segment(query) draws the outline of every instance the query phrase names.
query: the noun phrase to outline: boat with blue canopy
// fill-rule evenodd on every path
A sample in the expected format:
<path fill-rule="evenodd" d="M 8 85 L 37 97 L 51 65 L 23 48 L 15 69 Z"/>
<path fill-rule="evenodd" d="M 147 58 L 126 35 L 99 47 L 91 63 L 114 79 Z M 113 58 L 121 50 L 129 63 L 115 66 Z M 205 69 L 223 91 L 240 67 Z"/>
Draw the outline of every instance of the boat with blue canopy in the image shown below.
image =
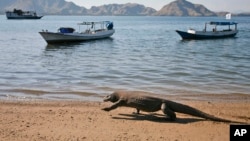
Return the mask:
<path fill-rule="evenodd" d="M 216 39 L 221 38 L 236 37 L 234 36 L 238 33 L 237 24 L 239 23 L 233 22 L 222 22 L 213 21 L 205 23 L 205 27 L 204 30 L 200 31 L 196 31 L 195 29 L 188 29 L 187 31 L 183 31 L 177 30 L 176 31 L 182 38 L 183 39 Z M 226 26 L 228 27 L 226 28 L 222 28 Z M 211 27 L 212 25 L 212 29 Z M 233 25 L 233 29 L 232 27 Z"/>
<path fill-rule="evenodd" d="M 51 32 L 47 30 L 42 30 L 42 32 L 39 32 L 41 36 L 42 36 L 47 43 L 54 43 L 71 42 L 75 42 L 84 41 L 101 39 L 110 37 L 111 36 L 115 33 L 115 30 L 113 28 L 113 22 L 109 21 L 102 21 L 98 22 L 86 22 L 78 23 L 79 29 L 79 31 L 76 31 L 74 28 L 70 27 L 60 27 L 57 32 Z M 85 29 L 83 30 L 82 31 L 81 26 L 85 26 Z"/>

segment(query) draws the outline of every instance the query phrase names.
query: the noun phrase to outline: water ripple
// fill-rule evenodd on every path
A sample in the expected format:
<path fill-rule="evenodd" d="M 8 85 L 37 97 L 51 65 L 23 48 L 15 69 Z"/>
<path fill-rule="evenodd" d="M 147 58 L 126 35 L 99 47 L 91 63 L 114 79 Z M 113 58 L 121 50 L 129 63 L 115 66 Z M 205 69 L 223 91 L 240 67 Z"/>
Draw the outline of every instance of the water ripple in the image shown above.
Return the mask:
<path fill-rule="evenodd" d="M 198 27 L 205 22 L 219 17 L 117 17 L 84 17 L 84 19 L 89 20 L 97 19 L 102 20 L 114 20 L 116 32 L 110 39 L 76 43 L 70 43 L 47 45 L 38 33 L 41 29 L 56 30 L 61 25 L 75 26 L 82 17 L 76 16 L 46 16 L 43 20 L 33 21 L 21 21 L 18 25 L 14 22 L 9 20 L 3 20 L 0 24 L 1 33 L 0 50 L 0 98 L 7 95 L 25 97 L 30 96 L 46 98 L 73 98 L 77 99 L 85 97 L 99 98 L 106 94 L 118 89 L 146 91 L 167 95 L 190 94 L 229 94 L 236 93 L 249 94 L 250 90 L 250 62 L 249 33 L 250 29 L 249 25 L 250 21 L 237 16 L 240 31 L 236 38 L 216 40 L 192 41 L 182 41 L 175 31 L 176 29 L 185 30 L 189 27 Z"/>

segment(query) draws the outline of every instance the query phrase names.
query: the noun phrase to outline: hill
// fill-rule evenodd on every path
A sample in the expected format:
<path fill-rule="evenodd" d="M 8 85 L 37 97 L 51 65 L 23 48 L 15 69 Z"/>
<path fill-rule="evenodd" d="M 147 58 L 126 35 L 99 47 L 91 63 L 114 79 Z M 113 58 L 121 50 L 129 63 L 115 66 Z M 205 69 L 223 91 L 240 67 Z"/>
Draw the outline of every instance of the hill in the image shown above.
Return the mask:
<path fill-rule="evenodd" d="M 189 2 L 185 0 L 177 0 L 175 1 L 170 3 L 164 6 L 164 7 L 154 14 L 154 15 L 161 16 L 216 16 L 216 13 L 212 12 L 202 5 L 198 4 L 194 4 Z"/>
<path fill-rule="evenodd" d="M 64 0 L 23 0 L 1 0 L 0 5 L 0 9 L 3 11 L 0 11 L 2 13 L 7 10 L 13 10 L 14 8 L 18 9 L 27 10 L 33 10 L 39 12 L 37 13 L 50 14 L 69 15 L 86 14 L 87 14 L 87 9 L 83 7 L 78 6 L 75 4 L 71 2 L 67 2 Z"/>
<path fill-rule="evenodd" d="M 158 16 L 224 16 L 226 12 L 220 12 L 214 13 L 216 12 L 211 11 L 204 6 L 199 4 L 194 4 L 189 2 L 185 0 L 177 0 L 170 3 L 164 6 L 158 11 L 152 8 L 139 4 L 135 3 L 117 4 L 110 4 L 98 6 L 93 6 L 89 9 L 77 5 L 72 2 L 68 2 L 64 0 L 0 0 L 0 14 L 4 14 L 5 10 L 13 10 L 14 8 L 18 9 L 27 10 L 31 10 L 35 11 L 39 14 L 50 15 L 90 15 L 101 16 L 105 15 L 126 16 L 149 16 L 153 15 Z M 232 14 L 235 16 L 249 16 L 249 13 L 241 13 L 239 14 Z"/>
<path fill-rule="evenodd" d="M 49 15 L 53 14 L 62 15 L 111 15 L 119 15 L 136 16 L 140 16 L 151 15 L 156 12 L 156 10 L 152 8 L 146 7 L 143 5 L 138 4 L 134 3 L 120 4 L 113 4 L 98 6 L 94 6 L 89 9 L 84 8 L 86 7 L 81 7 L 71 2 L 68 2 L 64 0 L 11 0 L 1 0 L 0 3 L 0 13 L 4 13 L 7 10 L 13 10 L 14 8 L 18 9 L 27 10 L 33 10 L 38 12 L 39 13 L 47 14 Z"/>
<path fill-rule="evenodd" d="M 88 14 L 91 15 L 108 15 L 125 16 L 143 16 L 155 14 L 156 10 L 152 8 L 146 7 L 143 5 L 138 4 L 134 3 L 128 3 L 126 4 L 115 4 L 103 5 L 98 7 L 96 6 L 92 6 L 89 10 Z"/>

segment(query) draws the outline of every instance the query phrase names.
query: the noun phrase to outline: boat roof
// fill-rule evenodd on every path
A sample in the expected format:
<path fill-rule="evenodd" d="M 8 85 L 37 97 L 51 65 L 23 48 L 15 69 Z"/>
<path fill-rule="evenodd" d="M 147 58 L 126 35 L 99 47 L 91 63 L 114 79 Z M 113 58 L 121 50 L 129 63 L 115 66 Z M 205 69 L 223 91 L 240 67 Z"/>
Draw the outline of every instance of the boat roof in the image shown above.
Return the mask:
<path fill-rule="evenodd" d="M 110 23 L 112 21 L 101 21 L 97 22 L 86 22 L 78 23 L 78 25 L 88 25 L 99 24 Z"/>
<path fill-rule="evenodd" d="M 207 24 L 214 25 L 235 25 L 239 23 L 234 22 L 218 22 L 212 21 Z"/>

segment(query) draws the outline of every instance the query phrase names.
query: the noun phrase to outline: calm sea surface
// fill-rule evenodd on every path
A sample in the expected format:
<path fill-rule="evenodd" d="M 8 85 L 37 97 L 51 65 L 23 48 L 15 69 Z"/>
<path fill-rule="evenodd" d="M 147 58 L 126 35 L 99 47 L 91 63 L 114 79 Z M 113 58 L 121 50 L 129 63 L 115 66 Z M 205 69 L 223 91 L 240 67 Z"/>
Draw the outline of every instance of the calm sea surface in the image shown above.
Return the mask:
<path fill-rule="evenodd" d="M 182 41 L 180 37 L 175 31 L 177 29 L 186 30 L 190 27 L 201 30 L 204 28 L 204 23 L 211 20 L 216 20 L 218 21 L 224 17 L 138 17 L 116 16 L 46 16 L 39 20 L 7 20 L 4 14 L 0 18 L 0 99 L 12 98 L 23 99 L 65 99 L 98 100 L 103 96 L 116 90 L 134 90 L 150 92 L 167 95 L 204 94 L 250 94 L 250 17 L 234 17 L 233 20 L 239 22 L 238 26 L 239 32 L 236 38 L 222 39 L 218 40 L 186 41 Z M 48 45 L 37 32 L 46 29 L 50 31 L 56 31 L 60 26 L 73 27 L 78 30 L 77 23 L 84 21 L 101 21 L 103 20 L 109 20 L 113 21 L 116 32 L 111 38 L 100 40 L 77 43 L 53 45 Z"/>

